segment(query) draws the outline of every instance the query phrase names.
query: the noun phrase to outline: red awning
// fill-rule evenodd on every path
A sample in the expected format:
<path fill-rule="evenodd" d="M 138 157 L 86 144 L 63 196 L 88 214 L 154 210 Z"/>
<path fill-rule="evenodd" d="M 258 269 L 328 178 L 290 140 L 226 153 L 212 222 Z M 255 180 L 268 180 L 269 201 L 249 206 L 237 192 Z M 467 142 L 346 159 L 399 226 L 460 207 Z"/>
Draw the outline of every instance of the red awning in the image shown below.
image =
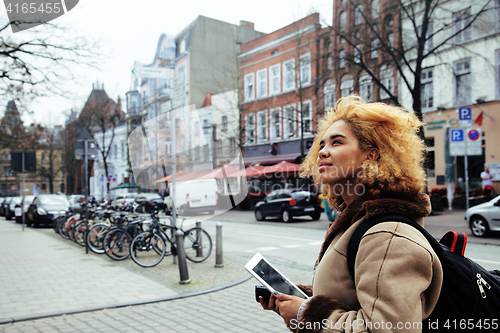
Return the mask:
<path fill-rule="evenodd" d="M 240 169 L 235 167 L 229 166 L 225 166 L 216 169 L 211 172 L 210 173 L 196 178 L 199 179 L 205 179 L 220 178 L 224 178 L 224 172 L 226 176 L 227 177 L 233 177 L 232 173 L 233 174 L 237 172 L 242 171 Z"/>
<path fill-rule="evenodd" d="M 256 166 L 251 166 L 245 169 L 239 171 L 230 175 L 232 177 L 251 177 L 263 175 L 263 174 L 262 170 L 266 168 L 265 166 L 259 165 L 254 165 Z"/>
<path fill-rule="evenodd" d="M 201 170 L 196 170 L 192 172 L 187 173 L 181 172 L 176 173 L 176 181 L 185 181 L 199 178 L 199 177 L 207 174 L 212 172 L 214 170 L 203 169 L 199 169 Z M 172 175 L 163 178 L 159 180 L 155 181 L 155 183 L 159 183 L 167 181 L 172 181 Z"/>
<path fill-rule="evenodd" d="M 295 172 L 299 172 L 301 167 L 299 164 L 292 163 L 284 161 L 281 161 L 283 162 L 267 167 L 261 171 L 263 172 L 261 173 L 267 174 L 271 174 L 280 172 L 283 173 L 287 172 L 288 173 Z"/>

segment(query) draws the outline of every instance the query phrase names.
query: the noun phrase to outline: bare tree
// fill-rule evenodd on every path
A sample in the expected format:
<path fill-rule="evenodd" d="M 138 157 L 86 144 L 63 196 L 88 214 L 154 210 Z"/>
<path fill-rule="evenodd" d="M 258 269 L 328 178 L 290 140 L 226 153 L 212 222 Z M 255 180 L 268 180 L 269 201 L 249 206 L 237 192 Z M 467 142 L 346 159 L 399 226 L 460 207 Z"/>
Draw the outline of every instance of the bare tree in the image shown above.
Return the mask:
<path fill-rule="evenodd" d="M 424 62 L 428 57 L 439 54 L 442 50 L 451 46 L 466 49 L 466 45 L 459 45 L 455 42 L 457 37 L 465 33 L 487 12 L 493 9 L 493 0 L 483 0 L 475 12 L 465 11 L 452 15 L 447 5 L 451 2 L 444 0 L 399 0 L 392 4 L 386 3 L 381 10 L 371 6 L 379 1 L 360 0 L 362 1 L 349 0 L 347 8 L 338 8 L 334 18 L 334 24 L 330 27 L 334 38 L 334 52 L 332 56 L 336 61 L 338 68 L 345 61 L 346 73 L 364 70 L 380 90 L 384 92 L 394 104 L 399 104 L 398 96 L 390 85 L 381 76 L 381 68 L 394 69 L 403 84 L 411 94 L 413 110 L 419 119 L 422 120 L 422 102 L 421 93 L 422 83 L 421 79 Z M 354 20 L 354 24 L 347 24 Z"/>
<path fill-rule="evenodd" d="M 64 131 L 53 128 L 44 128 L 44 133 L 43 137 L 40 141 L 40 149 L 44 155 L 45 161 L 42 159 L 39 164 L 40 172 L 41 176 L 47 179 L 49 186 L 49 193 L 54 193 L 54 182 L 56 179 L 58 174 L 63 170 L 64 166 L 62 162 L 63 160 L 64 135 Z"/>

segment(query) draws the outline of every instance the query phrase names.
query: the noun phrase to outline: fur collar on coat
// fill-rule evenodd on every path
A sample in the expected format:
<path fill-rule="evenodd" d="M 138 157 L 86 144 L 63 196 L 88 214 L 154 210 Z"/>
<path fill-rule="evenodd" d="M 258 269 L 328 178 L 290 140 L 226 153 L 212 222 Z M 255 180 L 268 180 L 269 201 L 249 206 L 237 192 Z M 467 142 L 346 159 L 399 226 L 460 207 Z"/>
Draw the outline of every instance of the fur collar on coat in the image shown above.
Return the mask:
<path fill-rule="evenodd" d="M 370 200 L 359 199 L 354 201 L 346 208 L 344 203 L 340 208 L 341 213 L 337 218 L 330 226 L 325 236 L 325 240 L 322 245 L 316 265 L 320 261 L 330 244 L 338 233 L 346 230 L 354 223 L 363 217 L 369 218 L 373 218 L 380 215 L 393 214 L 403 215 L 413 219 L 418 219 L 429 215 L 431 211 L 431 204 L 428 195 L 424 193 L 421 193 L 412 200 L 408 199 L 400 199 L 393 197 L 389 197 Z"/>

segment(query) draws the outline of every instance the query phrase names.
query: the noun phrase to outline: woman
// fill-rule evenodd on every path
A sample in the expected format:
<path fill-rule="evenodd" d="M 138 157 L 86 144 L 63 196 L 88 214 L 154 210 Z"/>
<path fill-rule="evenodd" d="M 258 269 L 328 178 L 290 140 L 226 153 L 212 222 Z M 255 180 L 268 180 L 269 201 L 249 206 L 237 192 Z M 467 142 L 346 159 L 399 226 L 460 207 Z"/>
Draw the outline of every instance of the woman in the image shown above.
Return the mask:
<path fill-rule="evenodd" d="M 422 330 L 421 322 L 429 316 L 437 302 L 442 284 L 442 270 L 439 260 L 427 241 L 421 233 L 409 225 L 397 222 L 386 222 L 378 224 L 367 231 L 360 244 L 355 264 L 355 281 L 351 277 L 347 265 L 346 252 L 350 236 L 362 220 L 380 215 L 395 214 L 406 215 L 423 226 L 423 217 L 430 213 L 431 208 L 428 196 L 420 192 L 425 184 L 425 173 L 423 169 L 424 144 L 417 134 L 421 122 L 413 115 L 399 108 L 379 103 L 365 103 L 354 95 L 338 101 L 334 110 L 328 111 L 319 125 L 318 134 L 302 166 L 302 176 L 312 175 L 333 208 L 342 212 L 328 230 L 317 261 L 312 286 L 299 286 L 311 297 L 307 300 L 282 294 L 272 295 L 268 304 L 261 300 L 264 309 L 273 310 L 281 315 L 290 329 L 300 332 L 336 332 L 343 331 L 364 332 L 393 331 L 418 332 Z"/>

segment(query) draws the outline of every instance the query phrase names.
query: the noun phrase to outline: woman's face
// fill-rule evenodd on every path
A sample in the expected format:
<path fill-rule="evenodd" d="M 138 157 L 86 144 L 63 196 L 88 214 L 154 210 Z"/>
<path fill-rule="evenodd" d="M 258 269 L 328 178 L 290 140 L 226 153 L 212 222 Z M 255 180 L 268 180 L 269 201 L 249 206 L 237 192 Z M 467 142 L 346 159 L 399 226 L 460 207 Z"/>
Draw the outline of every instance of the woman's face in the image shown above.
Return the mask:
<path fill-rule="evenodd" d="M 358 140 L 352 131 L 349 124 L 343 120 L 338 120 L 330 126 L 324 135 L 320 143 L 320 149 L 317 160 L 320 175 L 320 179 L 323 184 L 327 184 L 334 187 L 334 192 L 344 191 L 350 189 L 343 186 L 351 186 L 354 188 L 354 180 L 359 167 L 367 158 L 367 153 L 360 150 Z M 336 189 L 337 184 L 342 186 Z"/>

